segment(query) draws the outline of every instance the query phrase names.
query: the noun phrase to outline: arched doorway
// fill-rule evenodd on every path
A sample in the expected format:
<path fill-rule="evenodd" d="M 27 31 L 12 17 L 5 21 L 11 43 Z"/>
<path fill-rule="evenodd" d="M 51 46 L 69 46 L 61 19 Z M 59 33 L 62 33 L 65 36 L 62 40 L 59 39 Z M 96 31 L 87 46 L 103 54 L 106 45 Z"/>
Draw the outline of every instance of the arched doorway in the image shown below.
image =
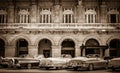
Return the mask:
<path fill-rule="evenodd" d="M 111 40 L 109 44 L 110 56 L 120 57 L 120 39 L 115 39 Z"/>
<path fill-rule="evenodd" d="M 28 41 L 24 40 L 26 39 L 20 38 L 22 39 L 17 40 L 16 45 L 16 56 L 25 55 L 23 54 L 28 54 Z"/>
<path fill-rule="evenodd" d="M 52 53 L 52 47 L 51 49 L 52 44 L 50 40 L 46 39 L 43 39 L 39 42 L 38 47 L 39 45 L 38 50 L 38 54 L 42 54 L 46 57 L 51 57 Z"/>
<path fill-rule="evenodd" d="M 5 44 L 4 40 L 0 39 L 0 56 L 4 57 L 5 55 Z"/>
<path fill-rule="evenodd" d="M 62 43 L 61 46 L 62 46 L 61 50 L 61 54 L 69 54 L 73 57 L 75 57 L 75 44 L 73 40 L 69 39 L 65 39 Z"/>
<path fill-rule="evenodd" d="M 90 39 L 86 41 L 85 46 L 85 55 L 92 54 L 100 54 L 100 50 L 98 41 L 95 39 Z"/>

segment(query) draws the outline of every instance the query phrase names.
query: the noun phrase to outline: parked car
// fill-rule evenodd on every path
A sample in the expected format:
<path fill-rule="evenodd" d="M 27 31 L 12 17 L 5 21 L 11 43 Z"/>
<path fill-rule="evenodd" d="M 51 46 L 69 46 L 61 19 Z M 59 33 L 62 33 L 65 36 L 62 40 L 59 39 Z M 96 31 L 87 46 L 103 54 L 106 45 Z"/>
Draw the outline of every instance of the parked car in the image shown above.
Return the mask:
<path fill-rule="evenodd" d="M 2 59 L 3 62 L 1 63 L 7 63 L 5 64 L 9 66 L 8 67 L 20 68 L 23 67 L 31 68 L 33 66 L 39 66 L 40 60 L 45 57 L 42 55 L 35 56 L 33 57 L 29 55 L 21 55 L 18 57 L 6 57 Z"/>
<path fill-rule="evenodd" d="M 45 57 L 43 55 L 39 55 L 32 57 L 28 55 L 22 58 L 16 58 L 15 57 L 13 66 L 17 68 L 26 67 L 29 69 L 34 66 L 39 66 L 40 60 Z"/>
<path fill-rule="evenodd" d="M 110 60 L 108 64 L 108 68 L 113 70 L 113 71 L 117 69 L 120 69 L 120 57 L 118 58 L 114 58 Z"/>
<path fill-rule="evenodd" d="M 69 68 L 73 68 L 74 70 L 78 70 L 79 68 L 82 69 L 84 68 L 88 70 L 91 70 L 99 68 L 106 68 L 107 66 L 107 61 L 101 58 L 96 57 L 96 58 L 80 57 L 76 57 L 72 59 L 67 63 L 67 67 Z"/>
<path fill-rule="evenodd" d="M 66 68 L 66 63 L 69 62 L 69 61 L 72 57 L 69 55 L 64 55 L 66 54 L 62 55 L 62 57 L 53 58 L 53 57 L 42 59 L 39 66 L 43 68 L 48 69 L 52 68 L 59 69 Z"/>
<path fill-rule="evenodd" d="M 11 63 L 12 59 L 4 58 L 1 56 L 0 59 L 0 66 L 5 67 L 9 67 Z"/>

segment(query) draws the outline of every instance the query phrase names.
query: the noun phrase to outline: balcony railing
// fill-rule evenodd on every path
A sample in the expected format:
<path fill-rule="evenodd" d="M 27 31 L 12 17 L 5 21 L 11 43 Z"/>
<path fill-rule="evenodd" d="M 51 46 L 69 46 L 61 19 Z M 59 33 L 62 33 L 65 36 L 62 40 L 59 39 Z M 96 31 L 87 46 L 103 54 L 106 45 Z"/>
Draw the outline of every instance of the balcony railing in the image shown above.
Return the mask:
<path fill-rule="evenodd" d="M 113 29 L 120 28 L 120 23 L 0 23 L 0 29 L 15 29 L 20 28 L 35 29 Z"/>

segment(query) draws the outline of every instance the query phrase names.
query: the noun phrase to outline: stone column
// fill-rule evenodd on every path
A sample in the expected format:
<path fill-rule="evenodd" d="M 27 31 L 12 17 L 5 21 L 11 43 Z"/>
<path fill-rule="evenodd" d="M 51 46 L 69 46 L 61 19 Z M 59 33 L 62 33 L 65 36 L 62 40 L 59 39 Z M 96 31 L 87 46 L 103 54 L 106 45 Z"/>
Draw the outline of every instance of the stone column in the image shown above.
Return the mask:
<path fill-rule="evenodd" d="M 84 15 L 85 11 L 85 10 L 82 4 L 82 1 L 80 1 L 78 2 L 77 11 L 77 22 L 80 23 L 84 23 L 85 21 L 85 13 Z"/>
<path fill-rule="evenodd" d="M 85 50 L 87 49 L 83 48 L 82 52 L 82 56 L 85 56 L 86 55 Z"/>
<path fill-rule="evenodd" d="M 14 57 L 16 54 L 16 50 L 14 49 L 16 49 L 14 45 L 6 45 L 5 48 L 5 57 Z"/>
<path fill-rule="evenodd" d="M 14 6 L 12 2 L 9 2 L 8 11 L 8 23 L 14 23 L 14 15 L 15 17 L 14 10 Z"/>
<path fill-rule="evenodd" d="M 101 23 L 106 23 L 107 21 L 107 6 L 104 1 L 103 3 L 102 1 L 102 5 L 100 7 L 101 15 L 100 13 L 101 17 Z"/>
<path fill-rule="evenodd" d="M 105 56 L 110 56 L 109 48 L 105 50 Z"/>
<path fill-rule="evenodd" d="M 38 55 L 38 47 L 35 45 L 29 45 L 28 48 L 28 54 L 32 56 Z"/>
<path fill-rule="evenodd" d="M 78 46 L 75 46 L 75 57 L 81 56 L 81 51 L 80 46 L 76 45 Z"/>
<path fill-rule="evenodd" d="M 31 23 L 36 23 L 37 21 L 37 4 L 34 2 L 32 2 L 31 9 L 30 18 L 31 16 Z"/>
<path fill-rule="evenodd" d="M 61 46 L 57 45 L 53 45 L 52 48 L 52 57 L 60 57 L 61 55 Z"/>
<path fill-rule="evenodd" d="M 103 57 L 103 50 L 104 49 L 100 48 L 100 57 Z"/>

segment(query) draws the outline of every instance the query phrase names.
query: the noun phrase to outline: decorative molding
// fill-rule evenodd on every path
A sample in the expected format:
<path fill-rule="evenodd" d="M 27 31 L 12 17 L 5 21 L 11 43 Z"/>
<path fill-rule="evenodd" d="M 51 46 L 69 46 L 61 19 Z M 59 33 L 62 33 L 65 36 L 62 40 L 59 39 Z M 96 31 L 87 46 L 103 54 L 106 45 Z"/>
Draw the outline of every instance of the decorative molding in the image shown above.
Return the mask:
<path fill-rule="evenodd" d="M 96 11 L 91 9 L 89 10 L 88 10 L 84 13 L 87 14 L 92 14 L 96 15 Z"/>
<path fill-rule="evenodd" d="M 21 10 L 20 10 L 18 14 L 21 15 L 29 15 L 29 14 L 28 10 L 23 9 Z"/>
<path fill-rule="evenodd" d="M 8 13 L 4 10 L 0 10 L 0 15 L 6 15 Z"/>
<path fill-rule="evenodd" d="M 47 14 L 51 14 L 51 11 L 46 9 L 44 11 L 43 9 L 40 13 L 41 15 L 45 14 L 49 15 Z"/>
<path fill-rule="evenodd" d="M 108 14 L 119 14 L 119 12 L 117 10 L 113 9 L 109 11 Z"/>
<path fill-rule="evenodd" d="M 68 9 L 66 10 L 64 10 L 63 14 L 73 14 L 73 11 Z"/>

